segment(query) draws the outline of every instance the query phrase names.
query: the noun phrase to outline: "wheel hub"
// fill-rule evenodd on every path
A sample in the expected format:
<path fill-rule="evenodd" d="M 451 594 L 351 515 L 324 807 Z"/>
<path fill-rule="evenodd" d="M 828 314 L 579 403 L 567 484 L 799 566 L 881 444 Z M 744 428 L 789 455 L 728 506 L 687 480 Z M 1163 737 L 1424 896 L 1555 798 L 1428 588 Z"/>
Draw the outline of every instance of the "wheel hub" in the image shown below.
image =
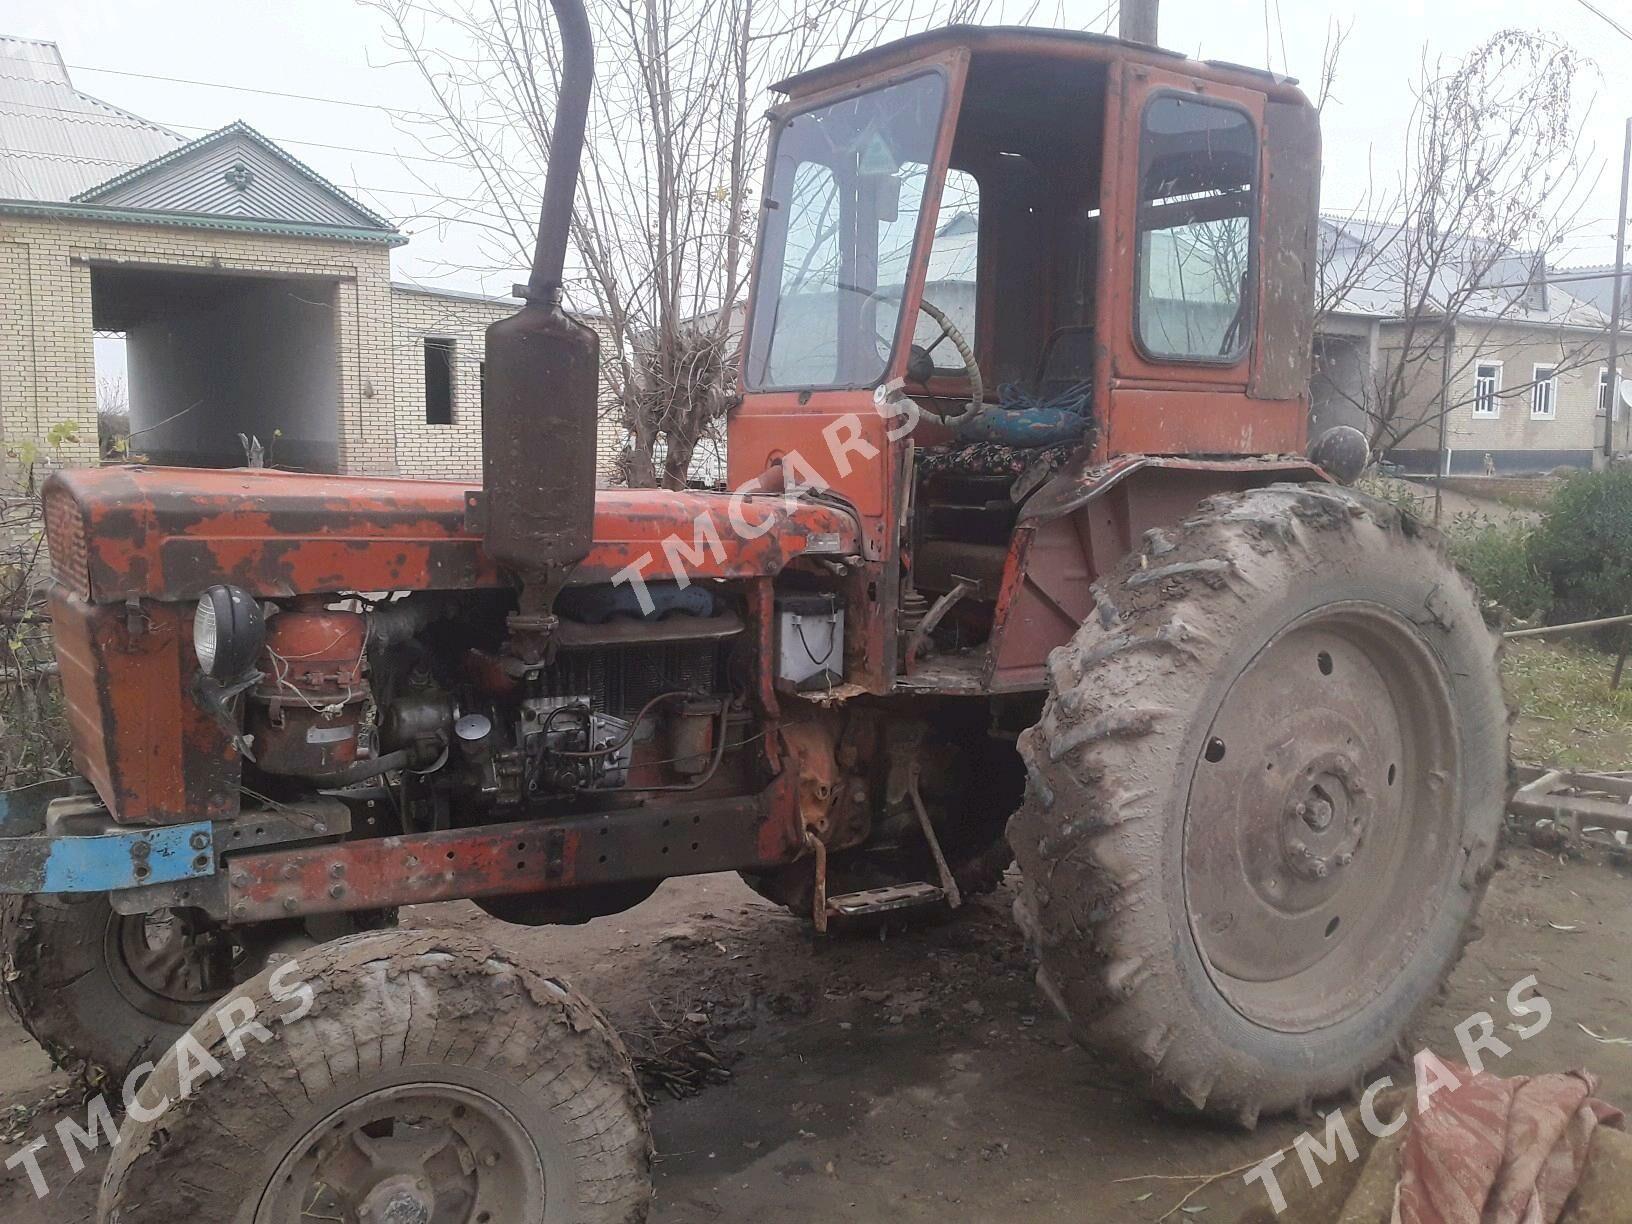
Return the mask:
<path fill-rule="evenodd" d="M 1305 880 L 1322 881 L 1350 866 L 1361 845 L 1374 808 L 1371 791 L 1354 762 L 1344 751 L 1321 752 L 1290 779 L 1283 808 L 1281 852 L 1286 869 Z"/>
<path fill-rule="evenodd" d="M 211 927 L 191 911 L 163 909 L 144 914 L 124 915 L 110 912 L 103 939 L 103 957 L 113 986 L 130 1006 L 145 1016 L 180 1025 L 190 1025 L 202 1009 L 220 998 L 235 982 L 253 974 L 257 962 L 229 930 Z"/>
<path fill-rule="evenodd" d="M 381 1089 L 339 1108 L 294 1145 L 272 1178 L 255 1218 L 256 1224 L 292 1224 L 313 1219 L 354 1220 L 359 1224 L 493 1224 L 532 1217 L 546 1198 L 542 1159 L 521 1123 L 502 1105 L 485 1094 L 455 1084 L 417 1083 Z"/>
<path fill-rule="evenodd" d="M 1203 744 L 1190 784 L 1184 849 L 1185 899 L 1198 951 L 1216 986 L 1248 1020 L 1285 1031 L 1304 1031 L 1335 1022 L 1372 999 L 1393 977 L 1434 909 L 1454 859 L 1449 841 L 1456 760 L 1455 718 L 1441 668 L 1412 625 L 1383 607 L 1341 603 L 1317 609 L 1282 629 L 1230 680 Z"/>
<path fill-rule="evenodd" d="M 429 1182 L 422 1176 L 399 1174 L 382 1179 L 367 1195 L 357 1210 L 359 1220 L 367 1224 L 430 1224 L 435 1208 L 435 1193 Z"/>

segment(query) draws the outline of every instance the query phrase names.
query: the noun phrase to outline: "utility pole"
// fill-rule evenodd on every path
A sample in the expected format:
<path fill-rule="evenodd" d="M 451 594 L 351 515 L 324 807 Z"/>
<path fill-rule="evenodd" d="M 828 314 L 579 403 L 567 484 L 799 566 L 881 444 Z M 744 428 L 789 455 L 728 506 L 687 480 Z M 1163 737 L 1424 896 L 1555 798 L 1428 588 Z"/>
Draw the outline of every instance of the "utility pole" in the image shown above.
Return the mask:
<path fill-rule="evenodd" d="M 1158 10 L 1159 0 L 1120 0 L 1118 36 L 1124 41 L 1155 46 L 1158 42 Z"/>
<path fill-rule="evenodd" d="M 1449 384 L 1455 332 L 1458 320 L 1453 313 L 1444 320 L 1441 353 L 1441 383 L 1438 404 L 1436 467 L 1434 486 L 1433 521 L 1436 527 L 1440 524 L 1442 512 L 1442 487 L 1449 463 L 1447 449 L 1447 418 L 1449 410 Z"/>
<path fill-rule="evenodd" d="M 1614 423 L 1620 401 L 1619 338 L 1622 315 L 1627 216 L 1629 208 L 1629 181 L 1632 177 L 1632 118 L 1627 119 L 1623 153 L 1623 162 L 1616 232 L 1616 252 L 1608 345 L 1609 401 L 1605 408 L 1603 454 L 1606 465 L 1613 457 Z"/>

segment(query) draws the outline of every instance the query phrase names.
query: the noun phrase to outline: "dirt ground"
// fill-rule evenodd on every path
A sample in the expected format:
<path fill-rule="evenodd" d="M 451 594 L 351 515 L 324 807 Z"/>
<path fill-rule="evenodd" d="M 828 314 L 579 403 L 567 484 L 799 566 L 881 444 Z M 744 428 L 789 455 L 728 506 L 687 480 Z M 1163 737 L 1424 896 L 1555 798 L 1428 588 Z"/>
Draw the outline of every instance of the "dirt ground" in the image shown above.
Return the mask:
<path fill-rule="evenodd" d="M 732 1061 L 732 1080 L 683 1100 L 656 1098 L 658 1224 L 723 1221 L 942 1220 L 948 1216 L 994 1222 L 1156 1221 L 1195 1183 L 1124 1178 L 1217 1172 L 1255 1160 L 1290 1140 L 1297 1124 L 1279 1121 L 1247 1134 L 1167 1117 L 1121 1086 L 1111 1070 L 1074 1046 L 1038 996 L 1008 914 L 1009 888 L 934 929 L 818 943 L 793 919 L 755 897 L 732 876 L 672 881 L 636 910 L 579 927 L 535 930 L 499 925 L 464 903 L 414 910 L 409 923 L 479 928 L 587 989 L 625 1032 L 648 1033 L 662 1020 L 703 1014 L 711 1042 Z M 1482 1009 L 1505 1021 L 1508 986 L 1534 972 L 1554 1009 L 1551 1025 L 1499 1064 L 1504 1073 L 1587 1065 L 1601 1076 L 1606 1098 L 1632 1107 L 1632 1046 L 1599 1043 L 1578 1027 L 1583 1023 L 1605 1037 L 1632 1037 L 1632 880 L 1613 866 L 1570 863 L 1529 847 L 1510 850 L 1485 907 L 1485 937 L 1474 946 L 1417 1036 L 1422 1044 L 1455 1055 L 1454 1024 Z M 64 1082 L 20 1032 L 0 1021 L 0 1152 L 6 1154 L 56 1122 Z M 0 1174 L 0 1219 L 10 1224 L 68 1224 L 92 1219 L 99 1161 L 73 1177 L 60 1155 L 45 1165 L 54 1194 L 35 1202 L 20 1171 Z M 1230 1220 L 1260 1191 L 1231 1176 L 1204 1189 L 1176 1219 Z"/>

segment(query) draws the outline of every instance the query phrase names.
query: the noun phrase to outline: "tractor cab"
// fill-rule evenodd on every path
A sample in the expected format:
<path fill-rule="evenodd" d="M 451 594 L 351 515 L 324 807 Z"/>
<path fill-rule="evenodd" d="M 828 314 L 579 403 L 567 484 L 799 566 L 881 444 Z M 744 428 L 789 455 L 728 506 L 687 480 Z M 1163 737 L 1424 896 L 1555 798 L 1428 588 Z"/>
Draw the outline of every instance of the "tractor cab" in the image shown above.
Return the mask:
<path fill-rule="evenodd" d="M 788 100 L 777 109 L 741 368 L 744 398 L 729 425 L 733 486 L 793 454 L 859 511 L 874 558 L 900 550 L 910 620 L 915 589 L 932 599 L 963 587 L 963 645 L 980 644 L 995 630 L 1001 593 L 1024 577 L 1015 534 L 1028 509 L 1071 500 L 1060 484 L 1130 455 L 1226 460 L 1304 450 L 1319 152 L 1316 112 L 1289 80 L 1090 34 L 950 26 L 782 81 Z M 899 541 L 892 529 L 909 503 L 911 532 Z M 910 431 L 899 415 L 907 400 L 914 409 Z"/>
<path fill-rule="evenodd" d="M 1310 313 L 1314 209 L 1319 163 L 1316 115 L 1292 82 L 1248 69 L 1205 63 L 1106 37 L 1053 31 L 953 27 L 899 42 L 780 83 L 790 100 L 777 110 L 743 373 L 747 392 L 867 390 L 896 378 L 938 412 L 956 413 L 972 389 L 970 364 L 951 339 L 967 340 L 987 404 L 1054 402 L 1081 406 L 1101 453 L 1257 453 L 1300 446 L 1309 324 L 1288 335 L 1283 322 Z M 1169 388 L 1200 396 L 1195 414 L 1140 414 L 1141 395 Z"/>

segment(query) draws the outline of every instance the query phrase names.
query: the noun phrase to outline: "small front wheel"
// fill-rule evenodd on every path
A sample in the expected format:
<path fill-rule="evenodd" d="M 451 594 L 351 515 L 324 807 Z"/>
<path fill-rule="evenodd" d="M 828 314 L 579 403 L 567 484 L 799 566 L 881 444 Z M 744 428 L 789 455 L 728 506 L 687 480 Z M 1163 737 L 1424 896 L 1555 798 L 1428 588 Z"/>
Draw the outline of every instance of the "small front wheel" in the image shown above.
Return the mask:
<path fill-rule="evenodd" d="M 103 1180 L 98 1218 L 104 1224 L 172 1224 L 178 1220 L 281 1224 L 307 1220 L 462 1222 L 487 1224 L 633 1224 L 645 1220 L 651 1195 L 651 1146 L 644 1102 L 627 1053 L 608 1023 L 582 995 L 469 935 L 435 931 L 370 933 L 333 942 L 263 974 L 226 998 L 166 1055 L 135 1099 L 130 1124 Z"/>
<path fill-rule="evenodd" d="M 306 950 L 322 940 L 370 926 L 396 924 L 395 910 L 228 927 L 193 909 L 163 909 L 141 914 L 119 914 L 103 892 L 53 895 L 11 895 L 0 900 L 0 995 L 13 1018 L 69 1074 L 90 1087 L 117 1086 L 130 1068 L 160 1055 L 231 988 L 255 975 L 275 957 Z"/>
<path fill-rule="evenodd" d="M 91 1085 L 120 1080 L 127 1069 L 145 1058 L 158 1058 L 216 998 L 262 966 L 244 967 L 254 953 L 223 928 L 209 928 L 188 911 L 166 910 L 131 916 L 116 914 L 104 893 L 51 896 L 13 895 L 0 902 L 0 991 L 11 1014 L 59 1066 Z"/>

